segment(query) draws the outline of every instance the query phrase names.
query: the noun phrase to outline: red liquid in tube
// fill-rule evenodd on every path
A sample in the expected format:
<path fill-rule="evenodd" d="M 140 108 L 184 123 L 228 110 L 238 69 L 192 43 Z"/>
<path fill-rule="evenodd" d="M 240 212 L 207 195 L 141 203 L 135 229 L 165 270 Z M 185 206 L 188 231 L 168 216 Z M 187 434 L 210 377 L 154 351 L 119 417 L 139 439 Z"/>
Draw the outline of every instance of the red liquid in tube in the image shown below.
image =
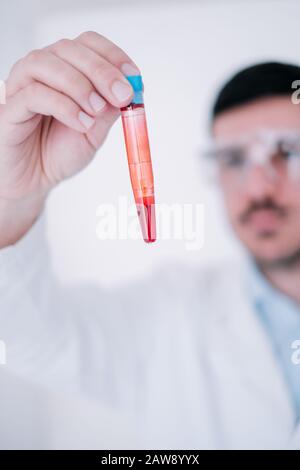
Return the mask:
<path fill-rule="evenodd" d="M 144 241 L 150 243 L 156 241 L 156 220 L 155 209 L 154 182 L 151 158 L 147 127 L 144 104 L 138 104 L 132 103 L 126 107 L 121 108 L 122 121 L 130 175 L 131 182 Z"/>

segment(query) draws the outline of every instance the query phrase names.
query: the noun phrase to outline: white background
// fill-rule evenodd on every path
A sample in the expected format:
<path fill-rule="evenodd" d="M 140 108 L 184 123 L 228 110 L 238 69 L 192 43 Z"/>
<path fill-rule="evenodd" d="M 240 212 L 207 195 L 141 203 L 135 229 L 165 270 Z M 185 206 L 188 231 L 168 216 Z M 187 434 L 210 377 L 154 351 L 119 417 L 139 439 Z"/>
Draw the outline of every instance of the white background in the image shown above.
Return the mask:
<path fill-rule="evenodd" d="M 248 1 L 118 1 L 21 1 L 13 0 L 2 6 L 0 39 L 2 53 L 1 74 L 4 79 L 11 64 L 20 56 L 32 48 L 37 48 L 63 37 L 73 37 L 86 29 L 99 31 L 121 46 L 136 62 L 142 70 L 145 86 L 145 97 L 155 176 L 157 201 L 163 203 L 205 203 L 205 243 L 200 251 L 187 251 L 184 241 L 160 241 L 150 246 L 141 241 L 99 241 L 96 236 L 96 209 L 101 202 L 116 204 L 120 195 L 132 199 L 120 120 L 113 128 L 105 144 L 92 163 L 84 172 L 63 184 L 52 194 L 48 206 L 48 234 L 57 275 L 65 281 L 91 280 L 112 285 L 138 276 L 168 258 L 173 257 L 200 263 L 233 255 L 237 249 L 232 239 L 221 211 L 216 187 L 205 175 L 197 152 L 203 146 L 207 133 L 208 113 L 212 98 L 224 79 L 239 68 L 257 61 L 271 60 L 300 61 L 299 32 L 300 4 L 298 0 Z"/>

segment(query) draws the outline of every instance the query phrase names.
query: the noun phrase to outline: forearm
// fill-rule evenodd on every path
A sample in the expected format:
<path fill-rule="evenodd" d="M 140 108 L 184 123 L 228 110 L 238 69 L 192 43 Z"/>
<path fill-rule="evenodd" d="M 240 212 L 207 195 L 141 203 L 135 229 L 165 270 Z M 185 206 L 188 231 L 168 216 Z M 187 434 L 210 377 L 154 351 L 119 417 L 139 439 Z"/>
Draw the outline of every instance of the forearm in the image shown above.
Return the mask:
<path fill-rule="evenodd" d="M 67 300 L 63 300 L 60 287 L 52 271 L 45 234 L 45 213 L 43 212 L 24 236 L 14 244 L 0 250 L 0 339 L 5 344 L 6 352 L 6 359 L 5 370 L 28 379 L 33 380 L 45 385 L 62 388 L 67 387 L 69 380 L 72 387 L 76 388 L 76 353 L 77 337 L 73 338 L 74 328 L 69 321 L 70 313 Z"/>

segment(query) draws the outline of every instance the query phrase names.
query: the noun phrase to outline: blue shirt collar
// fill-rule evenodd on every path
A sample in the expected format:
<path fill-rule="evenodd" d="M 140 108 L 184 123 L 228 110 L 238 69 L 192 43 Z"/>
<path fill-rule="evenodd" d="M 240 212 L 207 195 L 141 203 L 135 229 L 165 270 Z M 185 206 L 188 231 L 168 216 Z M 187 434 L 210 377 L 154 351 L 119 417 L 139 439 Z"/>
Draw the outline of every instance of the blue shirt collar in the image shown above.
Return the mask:
<path fill-rule="evenodd" d="M 291 346 L 294 340 L 300 339 L 300 306 L 286 295 L 282 293 L 270 283 L 261 271 L 253 259 L 248 257 L 248 285 L 250 293 L 250 298 L 255 310 L 269 337 L 276 357 L 280 366 L 288 388 L 294 407 L 296 420 L 300 418 L 300 365 L 293 364 L 291 359 L 293 351 Z"/>

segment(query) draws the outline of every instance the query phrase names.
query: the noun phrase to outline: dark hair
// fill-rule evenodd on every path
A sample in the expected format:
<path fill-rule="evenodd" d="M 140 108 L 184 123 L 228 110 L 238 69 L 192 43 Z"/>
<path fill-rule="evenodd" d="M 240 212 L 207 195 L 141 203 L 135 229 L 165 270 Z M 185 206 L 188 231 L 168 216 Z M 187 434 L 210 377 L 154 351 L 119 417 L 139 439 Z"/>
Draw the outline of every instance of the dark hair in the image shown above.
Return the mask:
<path fill-rule="evenodd" d="M 276 62 L 267 62 L 250 66 L 236 73 L 222 88 L 219 92 L 212 108 L 212 120 L 219 114 L 236 106 L 244 104 L 259 98 L 280 95 L 288 95 L 292 93 L 292 89 L 291 85 L 294 80 L 300 80 L 300 67 L 296 65 Z"/>

